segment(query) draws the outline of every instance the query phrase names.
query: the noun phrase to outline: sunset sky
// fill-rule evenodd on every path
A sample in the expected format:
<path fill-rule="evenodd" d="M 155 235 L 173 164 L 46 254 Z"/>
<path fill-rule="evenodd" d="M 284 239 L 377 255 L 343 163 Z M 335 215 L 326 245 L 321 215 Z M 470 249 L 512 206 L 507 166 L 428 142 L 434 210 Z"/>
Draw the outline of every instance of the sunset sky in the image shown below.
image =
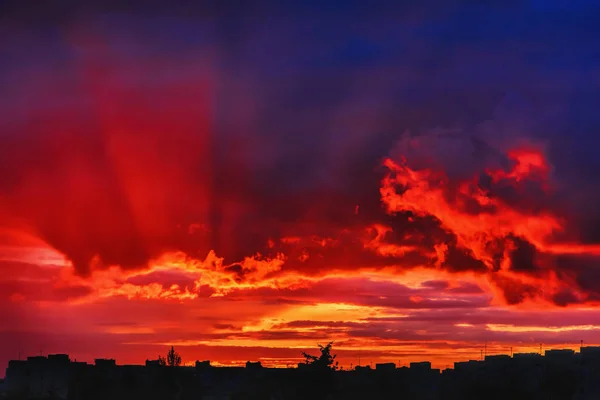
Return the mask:
<path fill-rule="evenodd" d="M 600 345 L 600 27 L 600 6 L 595 1 L 425 1 L 420 6 L 352 1 L 255 2 L 254 7 L 226 1 L 179 1 L 70 1 L 26 7 L 23 1 L 2 2 L 0 12 L 0 377 L 10 359 L 48 353 L 67 353 L 79 361 L 111 356 L 120 364 L 145 362 L 175 346 L 185 363 L 208 359 L 226 365 L 257 361 L 278 367 L 301 362 L 301 352 L 332 340 L 342 366 L 390 361 L 402 364 L 426 359 L 442 369 L 456 361 L 478 359 L 487 341 L 487 353 L 536 352 L 543 348 L 579 348 L 580 341 Z"/>

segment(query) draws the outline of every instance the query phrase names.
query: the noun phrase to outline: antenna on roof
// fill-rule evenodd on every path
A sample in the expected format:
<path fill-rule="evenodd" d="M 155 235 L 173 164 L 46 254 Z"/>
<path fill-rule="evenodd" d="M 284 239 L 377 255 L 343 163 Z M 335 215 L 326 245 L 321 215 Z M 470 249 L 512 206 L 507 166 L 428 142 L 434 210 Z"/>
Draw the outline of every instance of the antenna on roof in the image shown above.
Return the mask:
<path fill-rule="evenodd" d="M 580 342 L 580 353 L 582 350 L 584 341 L 582 339 Z"/>
<path fill-rule="evenodd" d="M 487 342 L 488 341 L 484 342 L 484 356 L 487 356 Z"/>
<path fill-rule="evenodd" d="M 539 354 L 542 355 L 542 345 L 540 342 L 540 347 Z"/>

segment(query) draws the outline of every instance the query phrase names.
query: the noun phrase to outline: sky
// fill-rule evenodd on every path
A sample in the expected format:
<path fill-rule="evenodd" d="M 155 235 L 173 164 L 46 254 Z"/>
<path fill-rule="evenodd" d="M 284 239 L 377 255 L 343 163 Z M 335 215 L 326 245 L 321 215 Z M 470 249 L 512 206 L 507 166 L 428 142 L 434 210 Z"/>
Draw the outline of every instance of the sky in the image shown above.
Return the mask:
<path fill-rule="evenodd" d="M 593 1 L 493 1 L 365 2 L 351 1 L 257 2 L 253 3 L 129 1 L 62 1 L 29 7 L 15 0 L 0 4 L 0 371 L 12 358 L 62 352 L 81 362 L 109 356 L 122 364 L 154 359 L 174 344 L 185 363 L 207 359 L 218 365 L 238 365 L 250 360 L 278 367 L 301 363 L 302 354 L 332 340 L 341 365 L 430 360 L 438 369 L 486 354 L 527 352 L 600 343 L 600 209 L 599 161 L 600 99 L 600 7 Z"/>

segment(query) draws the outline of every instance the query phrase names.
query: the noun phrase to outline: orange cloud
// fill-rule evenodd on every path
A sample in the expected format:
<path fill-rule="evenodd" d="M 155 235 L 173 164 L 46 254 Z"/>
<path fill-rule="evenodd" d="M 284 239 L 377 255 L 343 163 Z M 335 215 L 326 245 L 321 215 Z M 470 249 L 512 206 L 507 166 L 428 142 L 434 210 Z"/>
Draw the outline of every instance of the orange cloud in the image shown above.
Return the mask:
<path fill-rule="evenodd" d="M 410 213 L 419 217 L 434 217 L 456 242 L 456 247 L 463 255 L 462 262 L 481 263 L 485 268 L 479 271 L 490 273 L 490 280 L 499 290 L 497 298 L 504 296 L 509 303 L 520 303 L 529 298 L 551 299 L 568 290 L 571 301 L 580 301 L 586 297 L 567 274 L 558 272 L 551 268 L 553 261 L 543 254 L 597 254 L 598 245 L 575 245 L 568 243 L 558 243 L 553 240 L 554 234 L 564 230 L 564 221 L 551 210 L 528 210 L 503 199 L 501 189 L 493 186 L 500 183 L 511 190 L 524 195 L 529 182 L 539 183 L 545 192 L 550 191 L 549 166 L 541 152 L 529 149 L 508 152 L 513 165 L 509 170 L 489 170 L 484 174 L 492 179 L 487 184 L 484 178 L 477 176 L 470 180 L 459 182 L 451 182 L 443 172 L 437 172 L 427 169 L 413 170 L 403 161 L 397 163 L 388 158 L 384 163 L 390 172 L 382 182 L 381 193 L 383 202 L 390 213 Z M 434 245 L 436 257 L 435 265 L 440 269 L 444 264 L 456 269 L 461 262 L 459 258 L 449 259 L 453 245 L 451 241 L 440 241 Z"/>

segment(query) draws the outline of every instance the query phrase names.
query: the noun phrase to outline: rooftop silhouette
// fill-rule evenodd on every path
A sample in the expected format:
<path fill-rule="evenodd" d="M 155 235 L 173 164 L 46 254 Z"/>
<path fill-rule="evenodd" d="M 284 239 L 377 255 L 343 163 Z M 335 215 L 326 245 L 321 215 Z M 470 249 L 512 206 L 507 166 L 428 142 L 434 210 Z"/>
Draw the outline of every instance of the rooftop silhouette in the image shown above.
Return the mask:
<path fill-rule="evenodd" d="M 53 354 L 10 361 L 0 392 L 5 399 L 52 398 L 59 399 L 132 399 L 137 398 L 184 399 L 332 399 L 393 398 L 442 400 L 475 399 L 600 399 L 600 347 L 582 347 L 579 352 L 570 349 L 550 350 L 541 353 L 517 353 L 510 355 L 487 355 L 482 359 L 454 363 L 453 367 L 442 370 L 433 368 L 429 361 L 413 362 L 408 366 L 399 367 L 394 363 L 380 363 L 348 369 L 338 368 L 330 343 L 319 348 L 321 355 L 303 354 L 307 361 L 292 368 L 264 368 L 259 361 L 248 361 L 245 366 L 235 367 L 212 366 L 209 360 L 197 361 L 191 366 L 182 366 L 180 356 L 172 346 L 166 357 L 146 361 L 144 365 L 120 365 L 113 359 L 97 359 L 91 364 L 71 360 L 67 354 Z"/>

